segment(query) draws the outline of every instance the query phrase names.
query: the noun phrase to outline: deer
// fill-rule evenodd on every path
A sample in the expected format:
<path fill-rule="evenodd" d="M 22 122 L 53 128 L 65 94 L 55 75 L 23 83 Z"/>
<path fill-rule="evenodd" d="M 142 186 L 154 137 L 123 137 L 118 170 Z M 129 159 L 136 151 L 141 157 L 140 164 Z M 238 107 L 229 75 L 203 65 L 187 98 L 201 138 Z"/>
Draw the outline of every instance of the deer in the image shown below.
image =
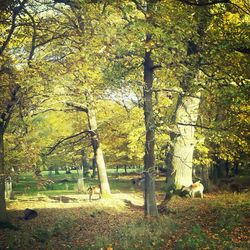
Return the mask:
<path fill-rule="evenodd" d="M 192 198 L 194 198 L 196 193 L 200 193 L 201 198 L 205 197 L 203 195 L 204 187 L 202 183 L 199 182 L 201 181 L 198 181 L 192 184 L 188 187 L 183 186 L 181 190 L 183 191 L 187 191 Z"/>
<path fill-rule="evenodd" d="M 93 200 L 92 199 L 92 197 L 94 194 L 98 194 L 99 195 L 99 199 L 101 199 L 101 186 L 99 185 L 95 186 L 90 186 L 87 190 L 89 194 L 89 201 Z"/>

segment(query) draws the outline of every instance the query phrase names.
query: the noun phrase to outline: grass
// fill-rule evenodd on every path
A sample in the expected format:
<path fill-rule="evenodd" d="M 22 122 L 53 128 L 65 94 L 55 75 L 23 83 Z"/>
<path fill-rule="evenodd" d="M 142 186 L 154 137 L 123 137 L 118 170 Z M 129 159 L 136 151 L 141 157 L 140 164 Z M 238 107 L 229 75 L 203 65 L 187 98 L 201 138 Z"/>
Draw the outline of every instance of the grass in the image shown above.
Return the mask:
<path fill-rule="evenodd" d="M 70 174 L 66 174 L 65 171 L 59 171 L 59 174 L 55 174 L 48 171 L 43 171 L 42 174 L 43 177 L 48 178 L 54 182 L 54 183 L 46 185 L 42 187 L 38 187 L 36 178 L 34 177 L 33 173 L 24 173 L 20 174 L 18 182 L 13 183 L 13 187 L 14 195 L 21 195 L 23 194 L 32 196 L 39 192 L 40 194 L 49 195 L 57 195 L 58 193 L 62 194 L 73 194 L 78 192 L 77 184 L 78 174 L 76 170 L 72 170 Z M 133 191 L 133 186 L 131 185 L 130 178 L 124 179 L 117 179 L 116 172 L 113 168 L 108 170 L 109 177 L 111 180 L 110 185 L 111 189 L 115 192 L 119 192 L 122 190 L 128 190 Z M 98 184 L 98 180 L 88 177 L 84 179 L 85 189 L 89 186 Z M 128 173 L 133 174 L 135 173 L 135 169 L 127 169 Z M 120 177 L 125 173 L 119 173 Z M 115 176 L 116 178 L 112 178 Z"/>
<path fill-rule="evenodd" d="M 66 174 L 65 171 L 59 171 L 59 174 L 55 174 L 48 171 L 43 171 L 42 176 L 49 179 L 53 181 L 54 183 L 46 185 L 42 187 L 38 187 L 36 178 L 34 177 L 33 173 L 24 173 L 20 174 L 18 182 L 13 183 L 13 193 L 15 198 L 21 195 L 35 196 L 38 193 L 44 195 L 56 195 L 77 194 L 78 192 L 77 179 L 78 181 L 78 174 L 76 170 L 72 170 L 70 174 Z M 108 172 L 110 183 L 110 187 L 113 193 L 120 192 L 138 192 L 138 190 L 132 185 L 131 181 L 132 175 L 136 174 L 135 169 L 129 169 L 127 170 L 129 174 L 125 175 L 124 171 L 120 173 L 118 178 L 114 169 L 109 169 Z M 99 180 L 88 177 L 84 179 L 85 193 L 89 185 L 97 185 Z M 157 190 L 164 192 L 164 187 L 165 183 L 164 180 L 156 181 L 156 186 Z"/>
<path fill-rule="evenodd" d="M 168 237 L 176 230 L 176 224 L 169 218 L 165 216 L 155 219 L 146 219 L 140 218 L 129 224 L 127 224 L 119 228 L 113 235 L 109 236 L 102 236 L 98 235 L 95 239 L 94 245 L 86 247 L 89 249 L 103 249 L 109 246 L 115 249 L 125 250 L 134 249 L 159 249 L 164 246 L 165 240 Z"/>
<path fill-rule="evenodd" d="M 192 212 L 197 218 L 190 221 L 191 228 L 188 229 L 188 232 L 184 232 L 182 237 L 175 242 L 175 249 L 179 250 L 190 249 L 223 249 L 227 250 L 240 249 L 244 250 L 249 249 L 249 237 L 250 239 L 249 228 L 248 223 L 250 212 L 249 193 L 245 193 L 237 195 L 233 195 L 229 193 L 217 195 L 199 203 L 196 203 L 196 208 L 200 207 L 198 211 L 192 208 Z M 187 212 L 180 217 L 184 220 L 187 220 Z"/>
<path fill-rule="evenodd" d="M 216 242 L 212 239 L 204 232 L 199 224 L 195 224 L 195 225 L 191 227 L 190 232 L 187 234 L 181 239 L 176 243 L 175 248 L 177 250 L 184 250 L 188 249 L 192 250 L 201 249 L 205 249 L 205 247 L 205 246 L 209 246 L 206 249 L 209 249 L 216 250 Z"/>
<path fill-rule="evenodd" d="M 136 249 L 141 250 L 159 250 L 163 249 L 182 250 L 216 249 L 227 250 L 240 249 L 244 250 L 249 249 L 249 243 L 250 237 L 247 222 L 249 218 L 249 198 L 247 193 L 234 196 L 230 194 L 207 194 L 204 199 L 190 199 L 180 198 L 172 200 L 166 206 L 172 211 L 169 215 L 164 214 L 157 218 L 148 219 L 144 217 L 142 205 L 143 197 L 135 193 L 125 193 L 121 192 L 112 195 L 111 199 L 88 201 L 87 199 L 72 203 L 53 202 L 49 200 L 38 201 L 35 197 L 30 197 L 30 200 L 17 200 L 10 203 L 9 208 L 10 217 L 21 230 L 15 231 L 5 229 L 8 249 L 29 249 L 35 246 L 39 249 L 83 249 L 96 250 L 112 248 L 122 250 Z M 38 217 L 30 221 L 21 221 L 16 219 L 27 206 L 35 208 L 38 212 Z M 132 200 L 136 206 L 128 206 L 123 200 Z"/>
<path fill-rule="evenodd" d="M 17 199 L 8 203 L 8 209 L 14 225 L 18 226 L 22 230 L 14 231 L 4 229 L 7 241 L 5 245 L 10 249 L 29 249 L 35 246 L 39 249 L 88 249 L 92 250 L 99 249 L 108 249 L 109 246 L 116 250 L 145 249 L 171 249 L 175 250 L 194 249 L 230 249 L 249 249 L 249 238 L 247 222 L 249 221 L 250 207 L 249 193 L 245 193 L 234 195 L 230 193 L 206 194 L 204 199 L 186 199 L 177 197 L 167 204 L 167 209 L 172 212 L 167 216 L 162 214 L 158 219 L 145 219 L 143 212 L 143 199 L 142 190 L 134 188 L 131 183 L 131 175 L 126 176 L 122 174 L 119 179 L 110 174 L 110 184 L 112 192 L 112 198 L 99 200 L 95 196 L 92 202 L 88 202 L 88 195 L 77 191 L 77 172 L 73 170 L 71 175 L 61 171 L 59 175 L 49 175 L 49 172 L 43 172 L 42 175 L 52 179 L 55 183 L 48 185 L 43 189 L 37 189 L 37 184 L 31 173 L 21 174 L 19 182 L 13 187 Z M 39 216 L 33 220 L 25 222 L 17 219 L 26 207 L 35 208 L 38 212 Z M 165 182 L 161 180 L 156 182 L 158 203 L 161 200 Z M 47 199 L 49 195 L 63 197 L 63 195 L 74 198 L 71 202 L 65 203 L 60 200 Z M 85 178 L 85 186 L 97 184 L 98 179 Z M 136 206 L 128 206 L 123 200 L 130 200 Z M 68 179 L 67 183 L 60 183 L 64 179 Z M 1 243 L 1 231 L 0 233 L 0 245 Z"/>
<path fill-rule="evenodd" d="M 47 242 L 54 236 L 58 237 L 59 236 L 67 236 L 64 234 L 67 234 L 68 230 L 72 227 L 74 223 L 74 219 L 69 217 L 70 218 L 60 217 L 50 226 L 52 227 L 45 227 L 37 228 L 35 232 L 34 233 L 34 237 L 39 241 L 43 243 Z"/>

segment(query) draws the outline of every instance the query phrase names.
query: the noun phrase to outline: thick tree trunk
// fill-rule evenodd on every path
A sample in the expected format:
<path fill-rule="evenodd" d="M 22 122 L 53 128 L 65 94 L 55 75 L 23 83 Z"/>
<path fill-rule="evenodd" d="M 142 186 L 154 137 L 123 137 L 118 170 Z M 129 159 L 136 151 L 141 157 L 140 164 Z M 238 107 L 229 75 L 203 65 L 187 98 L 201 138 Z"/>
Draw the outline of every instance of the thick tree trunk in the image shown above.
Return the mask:
<path fill-rule="evenodd" d="M 101 187 L 102 197 L 109 196 L 111 193 L 109 184 L 108 179 L 106 167 L 103 154 L 97 132 L 97 125 L 95 112 L 93 106 L 93 97 L 89 93 L 85 96 L 87 97 L 88 109 L 87 116 L 88 114 L 88 119 L 89 129 L 91 132 L 91 141 L 93 149 L 97 167 L 99 180 L 100 182 Z"/>
<path fill-rule="evenodd" d="M 5 176 L 4 157 L 4 132 L 3 125 L 4 124 L 0 123 L 0 223 L 7 222 L 8 220 L 7 212 L 6 208 L 5 193 Z"/>
<path fill-rule="evenodd" d="M 192 184 L 192 167 L 193 155 L 195 143 L 195 139 L 194 135 L 195 131 L 195 126 L 198 116 L 199 106 L 200 100 L 200 96 L 198 93 L 197 96 L 180 96 L 177 108 L 176 115 L 177 133 L 174 140 L 173 145 L 173 155 L 171 165 L 172 163 L 172 168 L 175 173 L 176 174 L 171 176 L 174 178 L 174 184 L 177 189 L 181 188 L 183 186 L 188 186 Z"/>
<path fill-rule="evenodd" d="M 103 197 L 108 196 L 111 194 L 110 188 L 107 175 L 106 167 L 102 150 L 100 146 L 101 145 L 99 145 L 96 150 L 96 159 L 98 171 L 98 174 L 101 186 L 102 195 Z"/>
<path fill-rule="evenodd" d="M 151 58 L 151 51 L 145 52 L 144 65 L 144 85 L 144 115 L 146 134 L 145 150 L 144 163 L 145 185 L 144 208 L 145 216 L 158 216 L 158 211 L 156 203 L 155 192 L 155 182 L 154 178 L 155 166 L 155 156 L 154 152 L 155 142 L 155 126 L 153 112 L 152 88 L 153 82 L 153 62 Z M 151 40 L 151 36 L 147 35 L 146 43 Z"/>
<path fill-rule="evenodd" d="M 189 62 L 186 66 L 189 68 L 182 80 L 180 84 L 184 92 L 179 96 L 173 121 L 176 125 L 176 129 L 171 136 L 172 142 L 170 154 L 170 167 L 173 171 L 171 176 L 167 181 L 167 192 L 174 188 L 178 189 L 182 187 L 182 185 L 189 186 L 192 182 L 192 168 L 193 154 L 195 143 L 195 136 L 194 138 L 195 127 L 198 117 L 199 112 L 200 96 L 199 90 L 195 91 L 193 87 L 198 85 L 200 78 L 201 51 L 202 45 L 207 27 L 208 27 L 211 17 L 208 8 L 201 8 L 195 13 L 195 17 L 197 20 L 197 33 L 199 37 L 198 43 L 195 43 L 191 38 L 187 43 L 187 57 L 189 58 Z M 169 163 L 169 160 L 165 161 Z"/>

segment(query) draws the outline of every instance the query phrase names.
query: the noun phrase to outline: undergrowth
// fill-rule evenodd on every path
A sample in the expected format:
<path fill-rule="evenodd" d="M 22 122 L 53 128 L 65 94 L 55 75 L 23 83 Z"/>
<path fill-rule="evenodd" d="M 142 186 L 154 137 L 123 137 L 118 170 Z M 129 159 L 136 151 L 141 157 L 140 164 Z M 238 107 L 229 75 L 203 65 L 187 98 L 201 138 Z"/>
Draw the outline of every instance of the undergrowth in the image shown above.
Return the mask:
<path fill-rule="evenodd" d="M 140 249 L 158 249 L 164 245 L 165 239 L 171 235 L 176 229 L 176 225 L 168 216 L 163 216 L 159 218 L 149 219 L 141 218 L 130 224 L 127 224 L 121 227 L 115 232 L 111 235 L 106 236 L 97 236 L 94 243 L 86 249 L 104 249 L 109 246 L 115 249 L 123 250 Z"/>

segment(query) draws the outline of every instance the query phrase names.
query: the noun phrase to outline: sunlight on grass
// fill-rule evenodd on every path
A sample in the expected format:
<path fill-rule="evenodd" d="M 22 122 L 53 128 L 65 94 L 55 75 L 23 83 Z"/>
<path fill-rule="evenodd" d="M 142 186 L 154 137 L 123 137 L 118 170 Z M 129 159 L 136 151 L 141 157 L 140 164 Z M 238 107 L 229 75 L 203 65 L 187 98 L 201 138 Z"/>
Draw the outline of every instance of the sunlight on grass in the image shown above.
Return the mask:
<path fill-rule="evenodd" d="M 16 200 L 8 202 L 8 210 L 23 210 L 29 207 L 38 209 L 45 208 L 70 208 L 85 207 L 106 209 L 110 209 L 115 210 L 121 212 L 124 210 L 125 206 L 124 200 L 130 200 L 134 204 L 143 206 L 143 200 L 141 194 L 130 194 L 120 193 L 118 194 L 112 194 L 109 198 L 105 199 L 97 199 L 97 197 L 93 197 L 93 200 L 90 202 L 87 194 L 69 195 L 64 195 L 50 196 L 39 194 L 35 196 L 23 195 L 19 196 Z"/>

